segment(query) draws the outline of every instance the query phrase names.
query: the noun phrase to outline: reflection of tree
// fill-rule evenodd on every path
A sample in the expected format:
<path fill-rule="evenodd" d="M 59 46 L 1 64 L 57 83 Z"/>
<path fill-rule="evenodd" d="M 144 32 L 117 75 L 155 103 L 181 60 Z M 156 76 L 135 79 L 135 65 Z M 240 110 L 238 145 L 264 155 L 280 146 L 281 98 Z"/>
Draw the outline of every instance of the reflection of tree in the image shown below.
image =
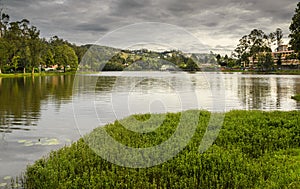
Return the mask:
<path fill-rule="evenodd" d="M 250 109 L 289 109 L 294 108 L 299 109 L 300 103 L 297 103 L 295 108 L 291 103 L 294 102 L 291 98 L 292 95 L 300 93 L 300 79 L 296 78 L 278 77 L 270 77 L 264 76 L 262 77 L 241 77 L 238 81 L 238 97 L 243 104 L 243 107 Z"/>
<path fill-rule="evenodd" d="M 30 126 L 36 126 L 36 121 L 39 119 L 40 115 L 41 106 L 43 102 L 49 99 L 49 97 L 53 98 L 57 104 L 60 104 L 62 100 L 66 100 L 70 99 L 72 95 L 73 83 L 74 76 L 68 75 L 63 76 L 41 77 L 8 78 L 1 79 L 0 92 L 0 132 L 11 132 L 12 129 L 19 129 L 26 130 Z"/>
<path fill-rule="evenodd" d="M 114 86 L 117 79 L 117 77 L 115 76 L 101 76 L 103 77 L 98 77 L 98 79 L 96 85 L 96 89 L 95 89 L 96 91 L 109 92 L 113 89 L 113 85 Z"/>
<path fill-rule="evenodd" d="M 241 78 L 239 82 L 239 92 L 238 96 L 242 101 L 247 109 L 263 109 L 267 104 L 267 98 L 269 98 L 270 92 L 270 86 L 267 82 L 263 82 L 261 78 Z"/>

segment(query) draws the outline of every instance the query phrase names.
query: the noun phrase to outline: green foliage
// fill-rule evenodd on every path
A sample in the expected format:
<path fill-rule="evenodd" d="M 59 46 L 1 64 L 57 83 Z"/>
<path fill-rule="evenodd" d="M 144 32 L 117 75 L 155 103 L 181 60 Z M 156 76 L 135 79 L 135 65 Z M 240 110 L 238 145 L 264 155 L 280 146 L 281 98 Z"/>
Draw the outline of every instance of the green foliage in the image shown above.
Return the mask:
<path fill-rule="evenodd" d="M 85 51 L 86 51 L 86 47 L 78 47 L 67 42 L 55 36 L 51 38 L 49 42 L 44 39 L 40 39 L 40 31 L 34 26 L 30 25 L 29 21 L 25 19 L 21 20 L 22 21 L 9 22 L 9 16 L 1 12 L 2 16 L 0 18 L 0 75 L 2 71 L 2 68 L 4 71 L 8 70 L 10 72 L 11 69 L 4 69 L 3 68 L 12 68 L 16 72 L 23 70 L 24 73 L 30 69 L 33 75 L 35 70 L 41 65 L 45 67 L 56 65 L 55 58 L 59 60 L 59 64 L 65 68 L 67 67 L 74 71 L 77 70 L 78 62 L 82 57 Z M 18 57 L 18 64 L 16 64 L 16 57 Z"/>
<path fill-rule="evenodd" d="M 61 65 L 64 69 L 64 73 L 66 71 L 66 67 L 70 67 L 73 70 L 77 70 L 78 64 L 78 58 L 74 50 L 69 46 L 65 44 L 61 44 L 63 45 L 58 45 L 54 47 L 54 59 L 55 63 L 59 65 L 61 68 Z"/>
<path fill-rule="evenodd" d="M 20 60 L 20 56 L 14 56 L 12 60 L 12 65 L 15 70 L 15 72 L 18 67 Z"/>
<path fill-rule="evenodd" d="M 252 30 L 249 35 L 246 35 L 241 38 L 237 47 L 235 50 L 235 55 L 240 61 L 245 63 L 246 66 L 250 65 L 249 64 L 249 58 L 252 57 L 253 61 L 257 60 L 262 53 L 268 53 L 272 52 L 271 47 L 272 43 L 277 39 L 277 43 L 281 43 L 282 37 L 282 30 L 278 27 L 275 32 L 269 34 L 265 34 L 265 32 L 261 30 L 255 29 Z M 263 62 L 261 56 L 260 63 L 261 67 L 269 69 L 269 67 L 271 67 L 272 62 L 270 59 L 269 55 L 268 55 L 262 58 L 265 59 Z"/>
<path fill-rule="evenodd" d="M 268 53 L 264 54 L 259 54 L 258 59 L 258 68 L 264 71 L 268 71 L 272 69 L 274 66 L 274 61 L 271 53 Z"/>
<path fill-rule="evenodd" d="M 187 71 L 200 71 L 195 58 L 188 58 L 183 52 L 172 50 L 174 51 L 157 52 L 149 51 L 144 49 L 138 50 L 123 50 L 100 46 L 95 45 L 90 48 L 86 53 L 82 60 L 83 64 L 79 68 L 84 71 L 119 71 L 123 70 L 130 71 L 136 71 L 145 70 L 149 71 L 170 70 L 172 71 L 181 69 Z"/>
<path fill-rule="evenodd" d="M 291 97 L 291 98 L 297 101 L 300 101 L 300 94 L 297 94 Z"/>
<path fill-rule="evenodd" d="M 291 32 L 292 33 L 288 36 L 291 38 L 290 43 L 295 51 L 296 52 L 300 52 L 300 2 L 298 2 L 297 7 L 295 10 L 295 13 L 292 19 L 292 20 L 291 24 L 289 28 Z"/>
<path fill-rule="evenodd" d="M 5 64 L 6 66 L 7 61 L 8 63 L 9 53 L 9 45 L 8 41 L 3 39 L 4 38 L 0 38 L 0 74 L 2 73 L 2 69 Z"/>
<path fill-rule="evenodd" d="M 184 150 L 172 159 L 160 165 L 144 169 L 125 168 L 113 164 L 103 159 L 92 151 L 87 144 L 88 141 L 99 139 L 99 132 L 104 129 L 114 138 L 121 143 L 134 147 L 145 147 L 157 145 L 168 139 L 175 132 L 182 113 L 173 113 L 153 115 L 148 114 L 132 116 L 100 128 L 96 129 L 91 133 L 70 146 L 51 153 L 48 157 L 40 159 L 34 164 L 28 167 L 26 172 L 21 180 L 24 188 L 297 188 L 300 184 L 300 117 L 299 111 L 285 112 L 237 111 L 228 112 L 224 121 L 224 125 L 213 145 L 204 153 L 199 153 L 198 149 L 211 113 L 203 111 L 190 111 L 190 116 L 199 115 L 199 123 L 195 134 Z M 134 128 L 141 127 L 152 127 L 156 120 L 160 120 L 164 116 L 164 122 L 159 128 L 144 134 L 137 134 L 123 127 L 121 123 L 133 123 L 129 126 Z M 127 159 L 134 162 L 129 153 Z M 141 121 L 138 123 L 132 122 L 133 119 Z M 152 120 L 149 124 L 141 122 Z"/>

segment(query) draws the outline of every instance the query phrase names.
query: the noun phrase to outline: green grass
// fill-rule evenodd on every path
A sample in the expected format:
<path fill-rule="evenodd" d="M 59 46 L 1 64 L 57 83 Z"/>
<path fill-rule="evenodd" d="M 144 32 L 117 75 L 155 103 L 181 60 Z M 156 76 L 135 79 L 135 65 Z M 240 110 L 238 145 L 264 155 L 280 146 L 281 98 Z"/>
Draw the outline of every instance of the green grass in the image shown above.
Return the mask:
<path fill-rule="evenodd" d="M 181 117 L 182 113 L 173 113 L 153 115 L 136 115 L 95 130 L 88 135 L 69 146 L 53 152 L 48 156 L 39 160 L 28 167 L 22 178 L 18 180 L 24 188 L 152 188 L 268 188 L 299 188 L 300 184 L 300 112 L 296 111 L 287 112 L 233 111 L 226 113 L 224 124 L 214 144 L 204 153 L 199 153 L 199 147 L 211 114 L 205 111 L 189 111 L 184 114 L 192 117 L 200 115 L 196 132 L 188 144 L 177 156 L 162 164 L 148 168 L 125 168 L 111 163 L 96 155 L 87 144 L 101 145 L 102 135 L 104 130 L 111 135 L 114 139 L 127 146 L 143 148 L 157 145 L 168 139 L 175 132 Z M 145 134 L 135 133 L 123 127 L 122 123 L 133 129 L 145 129 Z M 187 119 L 182 125 L 188 131 L 192 122 Z M 122 154 L 130 161 L 136 161 L 130 154 Z M 149 120 L 143 124 L 131 120 L 136 120 L 142 121 Z M 153 154 L 158 158 L 164 154 Z M 158 121 L 164 118 L 163 125 Z M 156 128 L 156 122 L 160 127 Z"/>
<path fill-rule="evenodd" d="M 300 101 L 300 94 L 297 94 L 291 97 L 291 98 L 297 101 Z"/>

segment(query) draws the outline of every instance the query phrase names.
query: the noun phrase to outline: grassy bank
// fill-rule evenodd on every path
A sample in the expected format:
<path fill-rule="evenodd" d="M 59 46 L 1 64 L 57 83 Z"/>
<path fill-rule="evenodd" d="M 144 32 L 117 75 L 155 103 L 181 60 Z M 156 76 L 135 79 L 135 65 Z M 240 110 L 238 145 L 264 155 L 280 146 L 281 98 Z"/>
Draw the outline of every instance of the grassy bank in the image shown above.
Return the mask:
<path fill-rule="evenodd" d="M 284 70 L 268 71 L 263 71 L 247 70 L 230 70 L 224 69 L 226 70 L 222 70 L 222 72 L 227 73 L 237 73 L 254 74 L 269 74 L 286 75 L 300 75 L 300 70 L 297 69 L 293 70 Z"/>
<path fill-rule="evenodd" d="M 36 73 L 32 74 L 31 73 L 27 73 L 23 74 L 25 73 L 8 74 L 0 74 L 0 78 L 11 78 L 22 77 L 43 76 L 47 76 L 64 75 L 72 75 L 76 73 L 77 72 L 44 72 L 40 73 Z"/>
<path fill-rule="evenodd" d="M 204 111 L 190 111 L 186 114 L 192 117 L 200 114 L 198 126 L 193 137 L 185 148 L 176 156 L 163 164 L 144 169 L 126 168 L 115 165 L 103 159 L 97 155 L 88 147 L 87 143 L 99 144 L 103 129 L 117 140 L 128 146 L 142 148 L 157 145 L 168 139 L 175 131 L 180 120 L 181 113 L 167 113 L 163 123 L 157 130 L 144 134 L 138 134 L 124 128 L 118 121 L 103 128 L 97 128 L 90 134 L 68 147 L 52 152 L 49 156 L 39 160 L 34 164 L 28 167 L 22 179 L 23 187 L 28 188 L 147 188 L 279 188 L 299 188 L 300 184 L 300 112 L 296 111 L 288 112 L 233 111 L 226 113 L 224 124 L 214 144 L 204 153 L 199 153 L 198 149 L 211 114 Z M 133 118 L 143 121 L 149 119 L 150 115 L 136 115 L 125 119 L 123 123 L 130 123 Z M 154 127 L 156 121 L 161 119 L 164 114 L 152 115 L 151 122 L 148 126 Z M 147 127 L 147 124 L 131 124 L 133 128 Z M 126 154 L 127 159 L 134 162 L 134 158 L 130 154 Z M 182 125 L 189 129 L 191 122 L 187 121 Z M 153 154 L 159 158 L 162 154 Z"/>
<path fill-rule="evenodd" d="M 300 94 L 297 94 L 291 97 L 291 98 L 297 101 L 300 101 Z"/>

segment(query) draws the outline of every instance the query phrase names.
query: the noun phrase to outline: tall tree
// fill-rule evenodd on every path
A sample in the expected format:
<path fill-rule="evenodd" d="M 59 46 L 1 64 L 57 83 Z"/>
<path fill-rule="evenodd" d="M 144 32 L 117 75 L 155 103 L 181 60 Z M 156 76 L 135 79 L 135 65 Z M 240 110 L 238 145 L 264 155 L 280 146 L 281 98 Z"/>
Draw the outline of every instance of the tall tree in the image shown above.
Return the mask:
<path fill-rule="evenodd" d="M 281 46 L 282 44 L 283 33 L 281 29 L 279 28 L 277 28 L 275 34 L 277 43 L 277 47 Z"/>
<path fill-rule="evenodd" d="M 10 18 L 8 14 L 5 14 L 3 11 L 3 9 L 0 9 L 0 38 L 4 36 L 8 26 L 9 21 L 9 17 Z"/>
<path fill-rule="evenodd" d="M 271 53 L 269 52 L 265 54 L 259 54 L 258 57 L 258 66 L 261 70 L 266 71 L 267 71 L 271 70 L 274 66 L 274 61 Z"/>
<path fill-rule="evenodd" d="M 0 74 L 2 73 L 2 69 L 3 67 L 7 62 L 9 58 L 9 43 L 6 39 L 2 38 L 0 38 Z"/>
<path fill-rule="evenodd" d="M 65 44 L 61 44 L 63 45 L 58 45 L 54 47 L 54 57 L 55 63 L 59 66 L 64 68 L 64 72 L 66 71 L 66 67 L 70 67 L 72 70 L 76 70 L 78 66 L 78 58 L 74 50 L 69 46 Z"/>
<path fill-rule="evenodd" d="M 255 29 L 251 31 L 249 35 L 246 35 L 242 37 L 239 41 L 240 42 L 235 50 L 236 55 L 240 60 L 246 64 L 249 63 L 249 57 L 252 57 L 253 64 L 257 57 L 257 54 L 259 54 L 263 52 L 271 52 L 271 44 L 274 42 L 275 38 L 275 34 L 273 33 L 268 34 L 270 35 L 265 34 L 262 30 Z"/>
<path fill-rule="evenodd" d="M 296 7 L 294 16 L 293 16 L 291 24 L 289 28 L 291 32 L 292 33 L 288 36 L 291 38 L 290 43 L 292 47 L 297 53 L 300 52 L 300 2 L 298 2 L 297 7 Z M 300 58 L 299 56 L 298 58 Z"/>
<path fill-rule="evenodd" d="M 28 44 L 30 51 L 30 56 L 31 58 L 30 65 L 32 72 L 33 75 L 34 73 L 34 69 L 40 65 L 41 54 L 43 47 L 43 45 L 40 38 L 39 37 L 40 32 L 36 27 L 32 26 L 32 27 L 28 29 L 28 36 L 29 34 Z"/>

